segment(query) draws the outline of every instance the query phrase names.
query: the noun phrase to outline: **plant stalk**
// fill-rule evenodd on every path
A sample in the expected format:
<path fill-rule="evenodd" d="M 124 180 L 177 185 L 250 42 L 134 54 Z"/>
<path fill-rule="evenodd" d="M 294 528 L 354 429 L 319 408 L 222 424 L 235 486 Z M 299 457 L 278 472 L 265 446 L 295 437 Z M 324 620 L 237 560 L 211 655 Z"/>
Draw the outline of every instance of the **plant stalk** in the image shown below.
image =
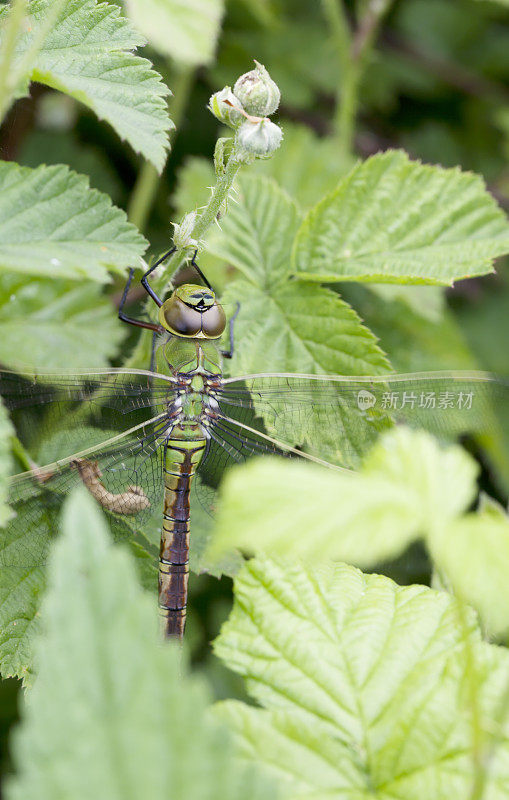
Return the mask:
<path fill-rule="evenodd" d="M 351 31 L 342 0 L 322 0 L 322 11 L 330 30 L 331 35 L 335 45 L 342 72 L 347 69 L 351 44 Z"/>
<path fill-rule="evenodd" d="M 231 188 L 241 165 L 233 152 L 227 163 L 224 173 L 218 181 L 206 206 L 196 220 L 192 233 L 192 237 L 199 243 L 209 229 L 216 221 L 219 212 L 224 202 L 228 197 Z M 185 262 L 188 257 L 188 251 L 179 249 L 167 263 L 167 267 L 171 267 L 174 276 Z"/>
<path fill-rule="evenodd" d="M 359 103 L 359 89 L 362 78 L 369 61 L 382 20 L 389 10 L 393 0 L 370 0 L 362 18 L 355 33 L 349 49 L 349 57 L 344 59 L 342 53 L 338 53 L 343 70 L 335 116 L 335 129 L 341 151 L 345 156 L 353 154 L 355 125 Z"/>
<path fill-rule="evenodd" d="M 130 200 L 127 213 L 130 221 L 141 231 L 145 230 L 147 221 L 156 195 L 160 177 L 154 165 L 150 161 L 145 161 L 138 175 Z M 182 69 L 176 75 L 174 83 L 173 101 L 171 107 L 172 119 L 175 125 L 174 133 L 170 134 L 172 143 L 178 132 L 190 96 L 195 75 L 194 69 Z"/>
<path fill-rule="evenodd" d="M 22 443 L 17 436 L 13 434 L 10 436 L 11 450 L 13 454 L 27 471 L 37 469 L 37 464 L 33 460 Z"/>

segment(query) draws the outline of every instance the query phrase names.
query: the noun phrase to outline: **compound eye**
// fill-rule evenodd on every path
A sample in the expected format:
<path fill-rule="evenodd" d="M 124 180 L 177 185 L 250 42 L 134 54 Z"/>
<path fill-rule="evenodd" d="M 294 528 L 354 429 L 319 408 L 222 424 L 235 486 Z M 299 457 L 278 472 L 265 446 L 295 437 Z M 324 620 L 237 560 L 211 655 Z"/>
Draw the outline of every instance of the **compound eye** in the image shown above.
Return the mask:
<path fill-rule="evenodd" d="M 159 318 L 162 325 L 168 330 L 178 335 L 191 337 L 197 335 L 201 329 L 202 316 L 199 311 L 194 310 L 181 301 L 178 297 L 173 296 L 164 302 L 160 309 Z"/>
<path fill-rule="evenodd" d="M 226 317 L 222 306 L 216 303 L 216 304 L 202 314 L 202 328 L 203 332 L 207 338 L 218 338 L 224 331 L 226 324 Z"/>

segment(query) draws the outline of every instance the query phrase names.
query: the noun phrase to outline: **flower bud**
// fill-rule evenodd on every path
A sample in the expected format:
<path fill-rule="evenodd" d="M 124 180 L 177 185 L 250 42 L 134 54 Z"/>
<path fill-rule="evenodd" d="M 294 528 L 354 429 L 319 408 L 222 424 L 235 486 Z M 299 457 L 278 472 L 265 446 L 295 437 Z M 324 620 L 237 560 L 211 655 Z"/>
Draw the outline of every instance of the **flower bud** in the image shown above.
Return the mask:
<path fill-rule="evenodd" d="M 258 122 L 244 121 L 237 131 L 236 141 L 239 150 L 246 156 L 250 156 L 260 158 L 268 158 L 280 146 L 283 134 L 281 128 L 267 119 L 263 119 Z"/>
<path fill-rule="evenodd" d="M 264 117 L 273 114 L 278 107 L 280 100 L 280 91 L 277 85 L 271 78 L 264 66 L 255 61 L 256 68 L 246 73 L 239 77 L 234 86 L 233 93 L 240 102 L 246 112 L 253 116 Z"/>
<path fill-rule="evenodd" d="M 244 117 L 241 103 L 232 92 L 230 87 L 226 86 L 220 91 L 213 94 L 210 98 L 208 108 L 215 117 L 223 123 L 234 129 L 238 127 Z"/>
<path fill-rule="evenodd" d="M 174 229 L 173 240 L 175 246 L 179 251 L 189 247 L 197 247 L 197 242 L 191 236 L 197 217 L 197 212 L 193 211 L 185 215 L 181 223 L 180 224 L 174 223 L 173 224 Z"/>

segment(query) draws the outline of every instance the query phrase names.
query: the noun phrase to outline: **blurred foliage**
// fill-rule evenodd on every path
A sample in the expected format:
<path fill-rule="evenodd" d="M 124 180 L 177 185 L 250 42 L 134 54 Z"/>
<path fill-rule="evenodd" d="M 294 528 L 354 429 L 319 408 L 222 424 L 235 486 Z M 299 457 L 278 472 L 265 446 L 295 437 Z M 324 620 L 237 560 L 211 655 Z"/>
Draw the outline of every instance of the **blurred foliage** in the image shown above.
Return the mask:
<path fill-rule="evenodd" d="M 328 287 L 299 284 L 290 276 L 291 250 L 299 221 L 343 180 L 357 161 L 389 149 L 405 149 L 413 160 L 475 172 L 485 180 L 489 194 L 506 210 L 509 204 L 509 10 L 505 0 L 393 0 L 366 55 L 357 95 L 358 104 L 353 147 L 339 146 L 337 123 L 349 51 L 338 52 L 338 37 L 328 25 L 324 0 L 229 0 L 218 35 L 222 4 L 212 1 L 208 32 L 185 16 L 185 3 L 146 0 L 145 9 L 179 10 L 170 21 L 196 41 L 179 40 L 179 50 L 173 50 L 170 32 L 161 46 L 161 31 L 148 17 L 141 31 L 152 42 L 136 56 L 130 51 L 144 40 L 131 23 L 117 21 L 120 3 L 105 3 L 97 16 L 94 0 L 66 0 L 88 24 L 93 47 L 74 61 L 62 24 L 53 24 L 33 63 L 10 88 L 0 80 L 0 100 L 17 97 L 0 130 L 3 183 L 1 208 L 0 355 L 2 366 L 14 368 L 32 361 L 41 369 L 129 364 L 147 368 L 151 335 L 127 330 L 115 318 L 127 266 L 138 266 L 149 240 L 148 261 L 171 245 L 172 223 L 207 203 L 216 180 L 212 159 L 215 142 L 225 131 L 205 109 L 209 96 L 251 68 L 253 57 L 265 64 L 282 91 L 278 120 L 284 131 L 283 145 L 270 160 L 257 162 L 239 180 L 219 228 L 208 233 L 209 248 L 199 262 L 231 306 L 241 296 L 248 315 L 239 319 L 239 341 L 232 369 L 280 369 L 307 342 L 309 331 L 300 327 L 297 339 L 255 330 L 272 293 L 271 278 L 276 275 L 292 303 L 301 299 L 300 317 L 304 317 L 307 292 L 334 308 L 336 321 L 348 324 L 364 339 L 370 355 L 360 372 L 409 371 L 443 369 L 482 369 L 509 376 L 509 266 L 499 258 L 495 274 L 459 281 L 449 288 L 348 282 L 333 271 Z M 217 697 L 246 699 L 242 683 L 211 654 L 209 644 L 232 608 L 231 580 L 193 575 L 190 584 L 188 637 L 193 663 L 213 686 Z M 493 614 L 494 596 L 476 583 L 475 560 L 498 575 L 492 592 L 506 590 L 502 573 L 506 560 L 471 558 L 440 540 L 433 552 L 452 573 L 458 593 L 474 601 L 497 633 L 505 628 Z M 502 502 L 506 502 L 509 420 L 503 420 L 498 444 L 468 440 L 468 448 L 480 458 L 481 482 Z M 415 547 L 383 570 L 403 583 L 415 577 L 431 582 L 430 561 Z M 85 238 L 68 238 L 58 255 L 58 238 L 68 223 L 79 232 L 88 208 L 84 184 L 58 164 L 88 177 L 95 193 Z M 172 92 L 168 112 L 178 125 L 171 133 L 171 152 L 159 179 L 137 152 L 141 151 L 160 168 L 170 124 L 158 72 Z M 506 519 L 484 510 L 493 552 L 504 551 Z M 3 690 L 0 747 L 16 717 L 11 682 Z M 476 521 L 463 516 L 454 529 L 454 539 L 476 542 Z M 368 2 L 344 0 L 347 23 L 361 25 Z M 312 330 L 311 369 L 329 371 L 319 337 Z M 203 533 L 192 557 L 199 565 L 212 524 L 205 514 L 196 524 Z M 133 212 L 133 198 L 142 210 L 141 237 L 119 210 Z M 135 553 L 145 587 L 155 581 L 144 551 Z M 332 354 L 334 369 L 348 369 L 350 353 L 340 343 Z M 23 175 L 32 185 L 30 199 L 8 193 Z M 14 63 L 19 65 L 30 46 L 29 35 L 16 42 Z M 277 223 L 268 231 L 262 208 L 277 207 Z M 94 79 L 119 67 L 119 84 Z M 283 304 L 275 331 L 287 330 L 287 307 Z M 140 297 L 134 291 L 129 313 L 144 313 Z M 408 198 L 391 199 L 394 212 L 404 214 Z M 50 258 L 62 260 L 66 268 L 56 279 Z M 486 273 L 494 250 L 478 255 Z M 234 573 L 241 558 L 234 554 L 224 570 Z M 63 49 L 62 62 L 53 59 L 55 42 Z M 42 19 L 52 4 L 37 0 Z M 11 254 L 23 245 L 22 258 L 14 264 Z M 104 238 L 105 215 L 110 219 L 110 234 Z M 238 248 L 239 231 L 251 231 Z M 262 187 L 248 202 L 251 185 Z M 337 256 L 337 237 L 327 244 Z M 55 192 L 49 191 L 48 175 L 55 181 Z M 231 624 L 223 641 L 233 637 Z M 46 253 L 46 270 L 39 264 Z"/>

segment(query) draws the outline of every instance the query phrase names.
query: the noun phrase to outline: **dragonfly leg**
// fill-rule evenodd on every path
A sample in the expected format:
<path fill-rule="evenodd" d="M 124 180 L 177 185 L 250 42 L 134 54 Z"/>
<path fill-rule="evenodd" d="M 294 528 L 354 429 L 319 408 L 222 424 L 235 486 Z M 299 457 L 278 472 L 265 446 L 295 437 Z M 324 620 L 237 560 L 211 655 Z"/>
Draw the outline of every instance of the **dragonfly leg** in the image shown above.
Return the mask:
<path fill-rule="evenodd" d="M 198 252 L 197 248 L 194 253 L 190 263 L 195 269 L 198 274 L 204 282 L 207 287 L 212 291 L 213 291 L 212 287 L 204 274 L 198 265 L 196 261 L 196 257 Z"/>
<path fill-rule="evenodd" d="M 130 268 L 129 274 L 119 306 L 118 311 L 118 316 L 120 320 L 134 326 L 151 330 L 158 333 L 161 329 L 159 325 L 130 317 L 124 313 L 124 308 L 126 300 L 132 281 L 134 273 L 134 268 Z"/>
<path fill-rule="evenodd" d="M 158 307 L 162 306 L 163 302 L 158 296 L 152 288 L 148 282 L 148 276 L 162 263 L 172 254 L 178 249 L 174 246 L 168 251 L 146 271 L 142 277 L 141 282 L 142 285 L 149 295 L 154 301 Z"/>
<path fill-rule="evenodd" d="M 240 310 L 240 304 L 238 301 L 236 310 L 230 320 L 229 325 L 229 340 L 230 346 L 228 351 L 221 350 L 221 354 L 224 358 L 231 359 L 233 355 L 234 351 L 234 324 Z"/>

